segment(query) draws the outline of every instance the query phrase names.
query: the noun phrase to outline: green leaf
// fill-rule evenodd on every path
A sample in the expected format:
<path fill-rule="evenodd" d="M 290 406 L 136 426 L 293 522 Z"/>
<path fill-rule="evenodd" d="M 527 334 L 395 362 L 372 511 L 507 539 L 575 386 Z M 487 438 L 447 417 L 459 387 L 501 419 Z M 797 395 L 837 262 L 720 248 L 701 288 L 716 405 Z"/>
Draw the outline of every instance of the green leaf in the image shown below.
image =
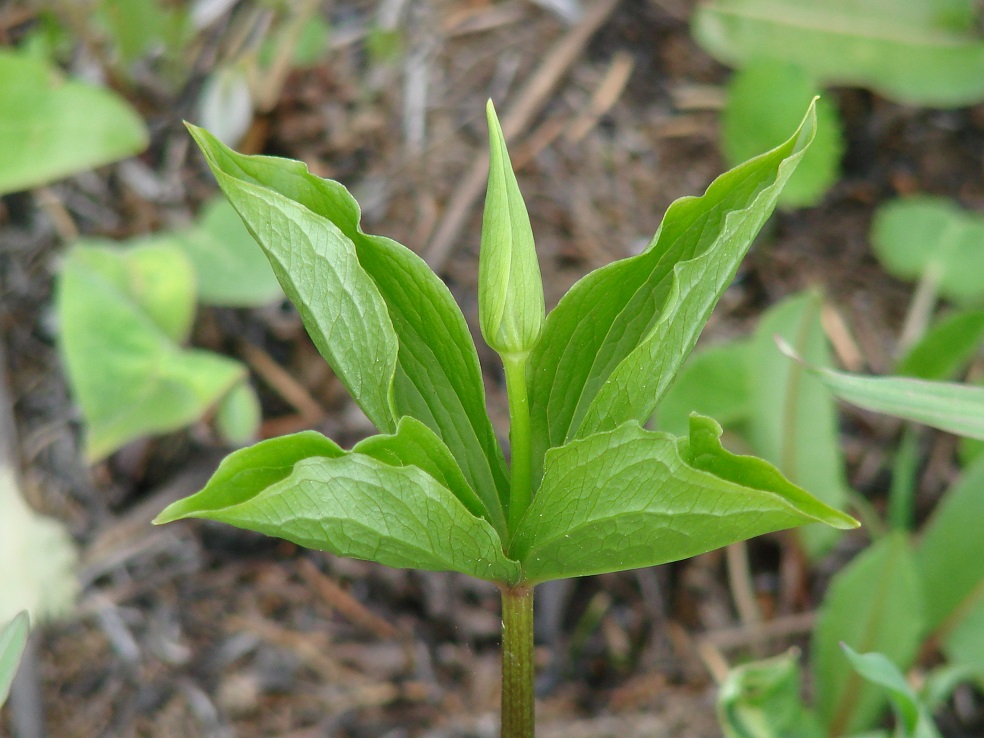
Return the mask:
<path fill-rule="evenodd" d="M 859 654 L 846 644 L 841 645 L 856 672 L 870 682 L 883 687 L 887 690 L 900 723 L 899 738 L 940 738 L 940 734 L 933 725 L 931 717 L 897 666 L 881 653 Z"/>
<path fill-rule="evenodd" d="M 945 382 L 935 382 L 906 378 L 868 376 L 809 366 L 808 370 L 819 378 L 839 399 L 865 409 L 928 425 L 951 433 L 977 439 L 984 439 L 984 387 Z M 797 352 L 787 346 L 783 349 L 791 358 L 798 358 Z"/>
<path fill-rule="evenodd" d="M 984 343 L 984 310 L 966 310 L 953 313 L 938 321 L 906 354 L 900 361 L 896 369 L 897 374 L 928 380 L 945 380 L 955 378 L 974 357 Z"/>
<path fill-rule="evenodd" d="M 800 66 L 822 85 L 847 85 L 867 87 L 900 102 L 939 107 L 956 107 L 984 99 L 984 44 L 971 32 L 973 11 L 953 12 L 953 3 L 882 0 L 830 0 L 821 4 L 805 0 L 714 0 L 701 5 L 693 18 L 693 34 L 702 48 L 720 61 L 739 68 L 761 57 L 780 59 Z"/>
<path fill-rule="evenodd" d="M 727 102 L 722 113 L 721 132 L 723 149 L 728 162 L 733 166 L 782 142 L 788 133 L 799 121 L 802 111 L 820 92 L 812 78 L 799 67 L 780 61 L 763 59 L 753 62 L 733 76 L 727 87 Z M 817 129 L 814 140 L 779 195 L 778 205 L 791 208 L 815 205 L 840 176 L 840 160 L 845 147 L 839 118 L 836 109 L 825 99 L 820 99 L 816 105 Z"/>
<path fill-rule="evenodd" d="M 193 264 L 197 278 L 198 299 L 204 304 L 239 307 L 258 307 L 283 298 L 283 293 L 264 253 L 251 236 L 237 213 L 225 198 L 217 197 L 203 208 L 195 227 L 173 234 L 174 242 L 184 250 Z"/>
<path fill-rule="evenodd" d="M 110 91 L 72 80 L 65 80 L 55 69 L 40 61 L 0 50 L 0 155 L 0 194 L 36 187 L 81 171 L 110 163 L 137 153 L 147 146 L 148 134 L 142 120 L 127 104 Z"/>
<path fill-rule="evenodd" d="M 958 484 L 949 490 L 927 524 L 915 552 L 915 562 L 922 586 L 927 631 L 934 633 L 943 629 L 944 636 L 984 604 L 984 559 L 981 555 L 981 531 L 984 518 L 984 459 L 978 459 L 971 467 L 965 470 Z M 984 668 L 984 655 L 978 663 Z"/>
<path fill-rule="evenodd" d="M 269 157 L 246 157 L 231 151 L 204 130 L 189 126 L 221 186 L 271 261 L 287 295 L 297 307 L 313 339 L 368 416 L 383 432 L 394 432 L 398 418 L 408 414 L 431 428 L 450 449 L 466 478 L 486 507 L 488 518 L 499 531 L 505 531 L 504 502 L 508 487 L 505 463 L 485 408 L 485 395 L 476 351 L 465 320 L 447 288 L 419 257 L 390 239 L 362 233 L 358 204 L 341 184 L 311 175 L 302 163 Z"/>
<path fill-rule="evenodd" d="M 879 651 L 900 668 L 907 668 L 917 654 L 923 632 L 922 597 L 915 567 L 904 535 L 894 534 L 879 541 L 857 557 L 834 578 L 821 606 L 813 634 L 811 652 L 818 715 L 832 736 L 848 735 L 874 726 L 885 706 L 886 698 L 881 690 L 861 680 L 844 657 L 838 645 L 843 642 L 860 651 Z"/>
<path fill-rule="evenodd" d="M 251 385 L 245 381 L 238 384 L 220 401 L 216 411 L 215 424 L 220 436 L 231 445 L 242 446 L 256 440 L 256 436 L 262 419 L 262 412 L 260 401 Z"/>
<path fill-rule="evenodd" d="M 767 311 L 760 319 L 748 355 L 747 375 L 751 378 L 751 415 L 746 427 L 746 436 L 753 452 L 777 466 L 791 481 L 809 491 L 830 506 L 840 508 L 846 504 L 848 492 L 841 449 L 836 405 L 829 391 L 801 365 L 791 363 L 776 349 L 774 337 L 778 335 L 795 345 L 814 364 L 822 366 L 831 362 L 830 350 L 820 321 L 821 297 L 813 292 L 805 292 L 787 298 Z M 799 530 L 804 547 L 812 558 L 824 554 L 838 538 L 837 532 L 819 525 Z"/>
<path fill-rule="evenodd" d="M 541 333 L 545 314 L 543 290 L 530 219 L 508 156 L 505 140 L 491 100 L 486 108 L 490 143 L 490 157 L 488 187 L 483 218 L 479 270 L 479 311 L 482 334 L 489 346 L 501 354 L 525 354 L 536 345 Z"/>
<path fill-rule="evenodd" d="M 470 513 L 452 492 L 415 466 L 393 466 L 359 452 L 342 452 L 328 440 L 311 433 L 259 444 L 230 456 L 203 490 L 168 507 L 154 522 L 163 523 L 194 517 L 215 520 L 268 535 L 280 537 L 306 547 L 396 567 L 459 572 L 484 579 L 513 584 L 519 579 L 519 565 L 505 557 L 498 534 L 487 521 Z"/>
<path fill-rule="evenodd" d="M 878 209 L 871 229 L 871 240 L 876 256 L 888 272 L 901 279 L 919 280 L 929 271 L 941 295 L 961 304 L 980 303 L 984 295 L 984 282 L 979 275 L 984 272 L 984 217 L 962 210 L 946 198 L 916 196 L 892 202 Z"/>
<path fill-rule="evenodd" d="M 393 466 L 416 466 L 431 476 L 441 485 L 448 488 L 472 514 L 480 517 L 484 515 L 484 506 L 465 478 L 457 462 L 447 447 L 428 426 L 413 418 L 406 416 L 400 420 L 395 435 L 378 435 L 367 438 L 357 444 L 352 450 L 366 455 Z"/>
<path fill-rule="evenodd" d="M 965 683 L 971 683 L 984 684 L 984 664 L 975 666 L 971 665 L 945 663 L 932 669 L 925 675 L 923 684 L 920 690 L 921 700 L 928 710 L 933 711 L 943 706 L 950 698 L 957 687 Z"/>
<path fill-rule="evenodd" d="M 722 448 L 718 439 L 721 429 L 713 420 L 694 415 L 689 440 L 646 430 L 634 422 L 580 439 L 548 452 L 542 485 L 515 534 L 509 554 L 523 563 L 523 580 L 529 583 L 650 566 L 682 559 L 750 537 L 811 522 L 822 522 L 845 529 L 858 524 L 850 517 L 824 505 L 784 479 L 774 467 L 758 459 L 733 455 Z"/>
<path fill-rule="evenodd" d="M 6 623 L 0 630 L 0 707 L 2 707 L 7 698 L 12 683 L 16 674 L 23 651 L 26 646 L 30 627 L 29 617 L 27 611 L 20 611 L 11 621 Z"/>
<path fill-rule="evenodd" d="M 801 679 L 798 649 L 792 649 L 786 653 L 776 657 L 744 664 L 731 669 L 720 687 L 717 702 L 717 713 L 725 738 L 826 738 L 811 711 L 805 707 L 801 693 Z"/>
<path fill-rule="evenodd" d="M 689 415 L 694 412 L 711 417 L 727 429 L 739 424 L 747 419 L 750 413 L 750 384 L 747 368 L 749 361 L 750 342 L 742 340 L 737 340 L 694 351 L 659 404 L 656 417 L 659 429 L 677 436 L 687 435 L 689 425 Z"/>
<path fill-rule="evenodd" d="M 170 319 L 163 308 L 175 297 L 173 269 L 180 274 L 186 261 L 180 250 L 154 246 L 123 252 L 80 246 L 67 253 L 59 280 L 57 306 L 61 329 L 60 344 L 74 396 L 81 407 L 86 426 L 86 458 L 95 462 L 128 442 L 143 435 L 173 431 L 199 419 L 245 376 L 245 367 L 230 359 L 200 350 L 183 350 L 173 339 L 186 331 L 184 318 L 172 319 L 188 312 L 188 305 L 174 302 Z M 156 276 L 149 268 L 150 264 L 164 272 Z"/>
<path fill-rule="evenodd" d="M 979 683 L 984 683 L 984 676 L 980 676 L 984 670 L 984 622 L 984 595 L 978 590 L 976 599 L 968 603 L 967 609 L 946 635 L 942 644 L 942 650 L 950 663 L 978 670 Z"/>
<path fill-rule="evenodd" d="M 701 198 L 684 198 L 672 204 L 646 252 L 608 265 L 581 279 L 547 317 L 542 338 L 532 356 L 531 419 L 533 434 L 533 458 L 535 464 L 547 449 L 633 419 L 642 422 L 649 418 L 694 345 L 717 300 L 731 282 L 739 264 L 813 136 L 815 116 L 812 106 L 798 131 L 783 145 L 719 177 Z"/>

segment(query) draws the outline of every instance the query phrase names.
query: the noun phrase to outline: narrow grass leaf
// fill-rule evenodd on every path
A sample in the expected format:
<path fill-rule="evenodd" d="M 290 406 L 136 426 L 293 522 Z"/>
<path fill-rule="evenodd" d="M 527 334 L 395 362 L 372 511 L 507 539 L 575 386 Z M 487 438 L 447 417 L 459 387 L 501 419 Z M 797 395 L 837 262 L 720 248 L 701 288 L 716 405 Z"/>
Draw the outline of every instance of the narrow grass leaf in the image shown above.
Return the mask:
<path fill-rule="evenodd" d="M 720 176 L 700 198 L 684 198 L 672 204 L 646 252 L 603 267 L 579 281 L 547 317 L 542 338 L 532 357 L 531 415 L 534 463 L 551 447 L 632 421 L 647 421 L 690 351 L 719 297 L 728 286 L 758 230 L 771 213 L 779 193 L 800 160 L 814 133 L 815 113 L 812 105 L 800 128 L 783 145 Z"/>
<path fill-rule="evenodd" d="M 745 428 L 747 438 L 754 453 L 774 464 L 794 483 L 806 489 L 832 507 L 840 508 L 846 504 L 848 491 L 841 448 L 836 404 L 829 390 L 802 366 L 788 361 L 776 348 L 775 335 L 782 336 L 806 355 L 812 363 L 821 366 L 831 363 L 831 352 L 820 321 L 821 299 L 817 293 L 805 292 L 787 298 L 767 311 L 759 320 L 748 355 L 747 374 L 752 380 L 749 386 L 751 413 Z M 821 526 L 809 526 L 797 532 L 811 558 L 825 554 L 839 537 L 837 531 Z"/>
<path fill-rule="evenodd" d="M 383 432 L 394 433 L 398 418 L 408 414 L 431 428 L 448 446 L 497 528 L 504 531 L 503 503 L 509 487 L 504 459 L 485 408 L 485 396 L 477 354 L 465 320 L 446 286 L 417 255 L 390 239 L 364 234 L 359 224 L 361 215 L 357 203 L 341 184 L 313 176 L 302 163 L 273 157 L 244 156 L 231 151 L 203 129 L 188 126 L 224 190 L 269 257 L 287 295 L 299 309 L 314 340 L 370 418 Z"/>
<path fill-rule="evenodd" d="M 947 492 L 943 500 L 933 513 L 915 550 L 915 560 L 922 587 L 927 631 L 944 640 L 978 610 L 984 609 L 984 558 L 981 554 L 981 526 L 984 483 L 984 459 L 978 459 L 972 466 L 965 470 L 959 482 Z M 984 654 L 984 647 L 978 647 L 976 652 Z M 984 655 L 979 664 L 984 668 Z"/>
<path fill-rule="evenodd" d="M 883 539 L 863 552 L 835 577 L 821 606 L 812 638 L 811 657 L 818 714 L 831 736 L 849 735 L 873 727 L 886 707 L 886 697 L 883 690 L 863 680 L 853 669 L 841 650 L 840 644 L 845 643 L 858 651 L 879 651 L 900 669 L 906 669 L 917 654 L 923 633 L 922 598 L 917 574 L 905 535 L 894 534 Z"/>
<path fill-rule="evenodd" d="M 850 517 L 825 505 L 783 478 L 774 467 L 758 459 L 733 455 L 719 445 L 720 428 L 713 420 L 696 415 L 691 418 L 690 439 L 678 439 L 664 433 L 648 431 L 633 422 L 571 442 L 548 453 L 542 485 L 522 521 L 510 547 L 510 555 L 523 563 L 523 580 L 529 583 L 650 566 L 681 559 L 757 535 L 815 521 L 845 529 L 858 524 Z"/>
<path fill-rule="evenodd" d="M 395 567 L 457 572 L 504 583 L 516 583 L 519 573 L 519 564 L 506 558 L 497 532 L 486 520 L 471 514 L 452 492 L 415 466 L 393 466 L 361 453 L 340 452 L 326 439 L 304 436 L 301 447 L 286 446 L 294 458 L 310 451 L 316 452 L 291 464 L 279 454 L 284 445 L 242 450 L 200 493 L 171 505 L 155 522 L 162 523 L 189 518 L 210 519 L 292 541 L 298 545 Z M 277 466 L 273 470 L 260 466 L 265 458 L 274 459 Z M 234 480 L 245 472 L 253 472 L 247 485 Z"/>
<path fill-rule="evenodd" d="M 809 371 L 816 375 L 839 399 L 862 408 L 926 425 L 958 435 L 984 441 L 984 388 L 960 383 L 936 382 L 900 377 L 884 377 L 868 376 L 809 366 Z M 793 358 L 797 358 L 797 353 L 787 346 L 785 352 Z"/>

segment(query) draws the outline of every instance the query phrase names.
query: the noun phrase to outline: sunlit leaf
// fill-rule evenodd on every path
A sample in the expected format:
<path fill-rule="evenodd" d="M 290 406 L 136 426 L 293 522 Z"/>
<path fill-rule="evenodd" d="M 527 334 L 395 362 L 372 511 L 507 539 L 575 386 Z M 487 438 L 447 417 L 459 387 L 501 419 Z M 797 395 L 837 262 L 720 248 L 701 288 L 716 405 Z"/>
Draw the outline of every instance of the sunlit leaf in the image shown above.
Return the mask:
<path fill-rule="evenodd" d="M 609 430 L 629 420 L 644 421 L 650 417 L 697 339 L 716 302 L 734 277 L 739 264 L 762 224 L 770 216 L 781 188 L 792 173 L 813 136 L 815 116 L 812 106 L 800 127 L 785 144 L 719 177 L 701 198 L 683 198 L 672 204 L 646 252 L 603 267 L 579 281 L 548 316 L 541 341 L 532 356 L 531 415 L 534 465 L 548 449 L 601 430 Z"/>
<path fill-rule="evenodd" d="M 711 419 L 692 415 L 689 439 L 678 439 L 664 433 L 648 431 L 634 422 L 580 439 L 548 452 L 543 481 L 510 546 L 510 555 L 522 562 L 525 581 L 534 582 L 650 566 L 693 556 L 756 535 L 813 522 L 822 522 L 843 529 L 858 525 L 852 518 L 825 505 L 783 478 L 776 469 L 760 459 L 733 455 L 720 447 L 720 427 Z"/>

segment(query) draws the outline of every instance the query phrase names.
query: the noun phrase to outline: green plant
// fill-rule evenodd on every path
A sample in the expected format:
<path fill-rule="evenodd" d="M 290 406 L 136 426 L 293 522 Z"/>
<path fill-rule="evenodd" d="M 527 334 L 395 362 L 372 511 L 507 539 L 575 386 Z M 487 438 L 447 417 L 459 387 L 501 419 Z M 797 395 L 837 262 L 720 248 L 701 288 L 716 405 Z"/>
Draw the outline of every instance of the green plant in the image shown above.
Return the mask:
<path fill-rule="evenodd" d="M 692 25 L 694 38 L 709 55 L 739 69 L 728 85 L 721 130 L 722 148 L 731 162 L 749 150 L 777 142 L 776 128 L 797 115 L 802 103 L 825 87 L 851 85 L 872 89 L 891 100 L 934 107 L 956 107 L 984 100 L 984 41 L 976 30 L 977 6 L 968 0 L 911 0 L 900 5 L 896 0 L 834 0 L 820 4 L 798 0 L 707 0 L 696 10 Z M 833 105 L 818 107 L 821 124 L 815 143 L 780 198 L 781 206 L 798 207 L 816 204 L 839 177 L 844 144 L 839 117 Z"/>
<path fill-rule="evenodd" d="M 148 134 L 142 121 L 128 105 L 110 91 L 72 79 L 66 79 L 54 68 L 45 62 L 20 53 L 0 50 L 0 186 L 0 194 L 31 188 L 91 168 L 109 163 L 141 151 L 147 144 Z"/>
<path fill-rule="evenodd" d="M 0 629 L 0 707 L 2 707 L 8 695 L 23 651 L 26 646 L 30 626 L 29 617 L 26 611 L 21 611 L 16 615 Z"/>
<path fill-rule="evenodd" d="M 720 426 L 708 417 L 691 415 L 687 438 L 643 428 L 657 406 L 813 135 L 814 109 L 786 143 L 718 178 L 702 197 L 674 202 L 648 248 L 640 255 L 610 264 L 584 277 L 546 317 L 530 223 L 491 103 L 488 108 L 491 157 L 479 273 L 480 322 L 484 338 L 502 356 L 509 398 L 511 462 L 509 469 L 487 415 L 477 353 L 462 315 L 446 286 L 413 252 L 387 238 L 363 233 L 357 203 L 340 184 L 315 177 L 298 161 L 237 155 L 204 130 L 189 126 L 218 182 L 270 259 L 285 292 L 297 307 L 315 344 L 380 433 L 346 451 L 314 431 L 273 439 L 229 455 L 203 490 L 164 509 L 155 523 L 198 517 L 221 521 L 326 551 L 398 567 L 456 571 L 498 583 L 503 599 L 503 737 L 516 738 L 533 735 L 532 594 L 534 585 L 548 580 L 629 569 L 676 560 L 761 533 L 818 521 L 846 529 L 857 523 L 793 485 L 766 461 L 731 454 L 720 445 Z"/>
<path fill-rule="evenodd" d="M 206 304 L 251 306 L 268 303 L 282 294 L 264 257 L 228 203 L 218 200 L 205 207 L 195 226 L 139 239 L 125 245 L 97 239 L 83 239 L 67 253 L 59 275 L 57 305 L 61 328 L 59 343 L 72 389 L 81 408 L 85 424 L 85 455 L 89 461 L 99 460 L 130 441 L 147 434 L 169 432 L 188 425 L 215 409 L 218 429 L 228 441 L 241 445 L 253 439 L 259 420 L 259 403 L 248 383 L 246 367 L 235 361 L 206 351 L 182 348 L 191 330 L 197 299 Z"/>

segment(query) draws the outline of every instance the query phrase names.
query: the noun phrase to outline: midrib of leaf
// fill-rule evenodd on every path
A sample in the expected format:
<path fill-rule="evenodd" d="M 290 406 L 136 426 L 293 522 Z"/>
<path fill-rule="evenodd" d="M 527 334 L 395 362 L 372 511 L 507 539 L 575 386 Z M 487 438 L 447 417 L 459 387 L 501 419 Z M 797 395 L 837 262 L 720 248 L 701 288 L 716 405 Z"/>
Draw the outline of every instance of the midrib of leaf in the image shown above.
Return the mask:
<path fill-rule="evenodd" d="M 853 648 L 862 653 L 876 650 L 874 641 L 880 626 L 884 619 L 883 608 L 887 589 L 899 562 L 899 556 L 892 555 L 884 576 L 879 577 L 877 588 L 878 594 L 875 601 L 879 604 L 868 612 L 861 641 Z M 838 738 L 844 734 L 858 700 L 864 682 L 857 672 L 850 669 L 831 723 L 831 738 Z"/>
<path fill-rule="evenodd" d="M 972 47 L 977 45 L 972 37 L 961 37 L 958 33 L 923 27 L 916 28 L 894 24 L 891 17 L 877 18 L 868 18 L 853 16 L 834 15 L 799 7 L 794 9 L 788 4 L 772 5 L 761 3 L 755 8 L 723 8 L 715 5 L 707 9 L 710 13 L 755 21 L 802 30 L 812 33 L 827 33 L 929 48 L 953 48 Z"/>

